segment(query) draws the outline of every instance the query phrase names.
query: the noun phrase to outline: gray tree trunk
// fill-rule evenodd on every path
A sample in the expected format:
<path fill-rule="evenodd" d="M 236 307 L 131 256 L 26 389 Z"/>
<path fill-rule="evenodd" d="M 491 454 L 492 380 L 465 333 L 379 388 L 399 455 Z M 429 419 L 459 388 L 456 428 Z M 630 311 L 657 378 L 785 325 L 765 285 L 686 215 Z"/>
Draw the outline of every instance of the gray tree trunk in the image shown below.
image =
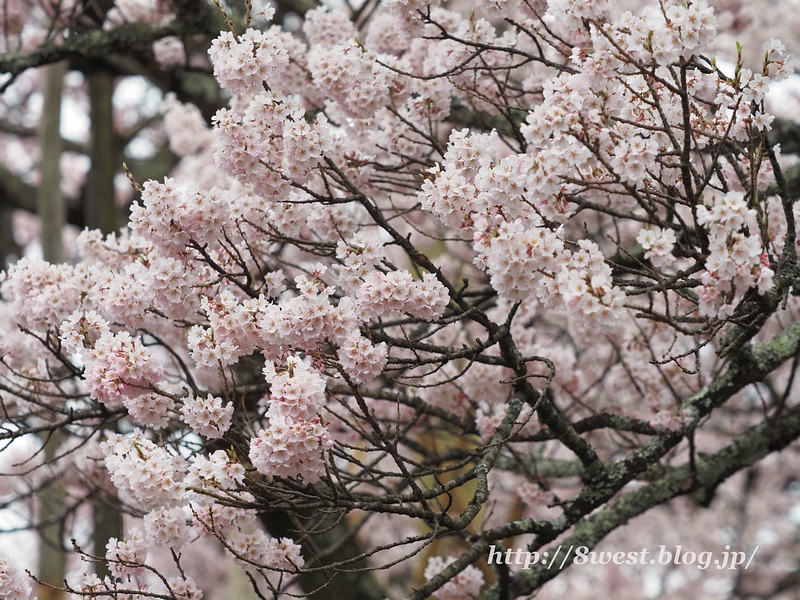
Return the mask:
<path fill-rule="evenodd" d="M 88 75 L 89 83 L 91 128 L 91 168 L 88 179 L 85 207 L 85 223 L 91 229 L 99 229 L 105 234 L 116 232 L 118 228 L 116 209 L 114 201 L 114 178 L 116 170 L 114 146 L 112 96 L 113 98 L 113 76 L 109 71 L 99 70 Z"/>
<path fill-rule="evenodd" d="M 107 234 L 118 231 L 118 225 L 114 194 L 114 177 L 117 170 L 113 124 L 113 76 L 109 71 L 99 70 L 88 75 L 89 85 L 91 128 L 91 168 L 88 179 L 84 209 L 86 226 L 92 229 L 98 229 Z M 122 515 L 116 508 L 113 496 L 98 490 L 91 499 L 94 505 L 94 521 L 93 542 L 95 555 L 104 555 L 109 538 L 123 539 L 122 522 Z M 95 563 L 96 574 L 102 579 L 110 574 L 106 563 Z"/>
<path fill-rule="evenodd" d="M 61 97 L 63 89 L 63 78 L 67 69 L 67 61 L 63 61 L 43 67 L 44 82 L 43 89 L 44 102 L 42 117 L 40 123 L 39 135 L 41 146 L 41 158 L 40 165 L 41 181 L 37 196 L 37 208 L 41 221 L 41 231 L 40 238 L 44 259 L 52 263 L 63 262 L 63 252 L 61 231 L 66 220 L 66 205 L 60 187 L 60 160 L 63 145 L 60 130 Z"/>
<path fill-rule="evenodd" d="M 66 219 L 66 206 L 60 188 L 60 159 L 62 151 L 62 142 L 60 131 L 61 98 L 63 89 L 63 78 L 67 70 L 66 60 L 43 67 L 43 91 L 44 101 L 39 133 L 42 152 L 40 165 L 41 181 L 37 195 L 37 208 L 41 223 L 40 238 L 44 259 L 52 263 L 63 262 L 63 249 L 61 231 Z M 63 538 L 64 490 L 57 481 L 46 485 L 40 494 L 40 524 L 39 577 L 43 582 L 55 586 L 62 586 L 65 573 L 66 554 L 63 550 Z M 58 446 L 64 435 L 57 434 L 50 437 L 45 448 L 45 459 L 49 462 L 55 458 Z M 65 597 L 62 592 L 41 586 L 38 592 L 39 600 L 60 600 Z"/>

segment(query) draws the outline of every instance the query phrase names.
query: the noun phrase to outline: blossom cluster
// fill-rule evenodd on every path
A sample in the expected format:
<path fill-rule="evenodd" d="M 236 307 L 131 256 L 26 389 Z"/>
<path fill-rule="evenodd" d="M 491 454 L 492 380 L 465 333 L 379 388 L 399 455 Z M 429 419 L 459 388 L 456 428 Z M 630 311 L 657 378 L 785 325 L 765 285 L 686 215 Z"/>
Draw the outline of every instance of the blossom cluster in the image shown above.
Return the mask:
<path fill-rule="evenodd" d="M 184 483 L 189 487 L 198 487 L 207 486 L 225 490 L 233 490 L 243 483 L 245 476 L 245 467 L 237 461 L 231 461 L 223 450 L 218 450 L 207 456 L 197 456 L 189 468 Z"/>
<path fill-rule="evenodd" d="M 166 546 L 178 549 L 191 540 L 192 534 L 191 530 L 187 523 L 186 512 L 182 506 L 168 509 L 153 510 L 144 517 L 144 531 L 149 544 Z"/>
<path fill-rule="evenodd" d="M 186 52 L 183 44 L 176 36 L 169 36 L 153 42 L 153 52 L 155 60 L 164 68 L 172 68 L 186 64 Z"/>
<path fill-rule="evenodd" d="M 266 475 L 290 478 L 295 477 L 309 483 L 317 482 L 325 473 L 326 466 L 325 453 L 329 446 L 326 424 L 318 417 L 307 420 L 278 416 L 271 420 L 268 428 L 259 432 L 251 439 L 249 457 L 257 470 Z"/>
<path fill-rule="evenodd" d="M 308 55 L 309 67 L 315 83 L 324 92 L 337 101 L 342 109 L 349 117 L 360 118 L 372 115 L 389 101 L 391 93 L 397 86 L 391 71 L 379 64 L 364 47 L 354 42 L 337 45 L 333 51 L 321 45 L 313 46 Z"/>
<path fill-rule="evenodd" d="M 106 440 L 100 446 L 105 458 L 105 464 L 117 489 L 131 497 L 139 507 L 150 509 L 176 506 L 181 502 L 183 489 L 176 475 L 181 471 L 180 460 L 147 438 L 141 430 L 137 429 L 130 436 L 111 432 Z"/>
<path fill-rule="evenodd" d="M 264 375 L 271 388 L 271 398 L 265 415 L 269 422 L 269 427 L 258 432 L 250 443 L 250 459 L 257 470 L 265 475 L 287 477 L 298 477 L 312 484 L 325 474 L 326 466 L 325 450 L 330 446 L 327 427 L 320 415 L 325 403 L 325 382 L 314 369 L 310 361 L 290 355 L 284 367 L 277 369 L 273 361 L 268 361 L 264 369 Z"/>
<path fill-rule="evenodd" d="M 87 291 L 81 277 L 82 273 L 77 273 L 68 264 L 52 265 L 42 260 L 23 258 L 10 267 L 3 283 L 3 299 L 10 303 L 16 322 L 21 326 L 31 330 L 46 330 L 51 327 L 58 327 L 75 309 L 81 293 Z"/>
<path fill-rule="evenodd" d="M 716 19 L 713 10 L 705 0 L 700 0 L 683 4 L 675 1 L 665 2 L 665 11 L 650 9 L 640 16 L 635 16 L 629 12 L 624 12 L 616 26 L 619 32 L 628 31 L 623 34 L 627 48 L 638 58 L 646 59 L 651 58 L 659 62 L 667 63 L 677 60 L 680 56 L 689 57 L 695 50 L 708 44 L 716 34 Z"/>
<path fill-rule="evenodd" d="M 642 247 L 645 252 L 644 257 L 652 262 L 654 267 L 659 268 L 667 267 L 674 262 L 673 250 L 675 245 L 676 239 L 675 232 L 671 229 L 663 229 L 657 225 L 647 229 L 642 229 L 636 240 Z"/>
<path fill-rule="evenodd" d="M 342 342 L 337 352 L 337 356 L 342 367 L 351 377 L 355 383 L 366 383 L 378 377 L 386 364 L 388 351 L 385 341 L 375 345 L 368 339 L 355 332 Z"/>
<path fill-rule="evenodd" d="M 215 140 L 199 109 L 195 105 L 179 103 L 174 95 L 168 94 L 162 103 L 161 110 L 164 116 L 164 126 L 169 142 L 170 149 L 176 156 L 183 157 L 195 154 L 203 150 L 209 145 L 213 145 Z M 171 48 L 173 44 L 170 40 L 175 38 L 166 38 L 161 41 L 161 47 Z M 155 53 L 158 61 L 163 63 L 167 57 L 159 58 L 159 54 Z M 181 52 L 184 46 L 175 39 L 180 45 Z"/>
<path fill-rule="evenodd" d="M 102 334 L 87 353 L 85 359 L 86 367 L 84 376 L 86 384 L 93 397 L 106 404 L 113 405 L 121 403 L 123 399 L 133 398 L 145 394 L 153 384 L 158 384 L 163 376 L 163 364 L 138 340 L 125 331 L 114 334 L 109 332 Z"/>
<path fill-rule="evenodd" d="M 224 405 L 222 398 L 216 397 L 209 393 L 206 398 L 199 398 L 192 395 L 184 399 L 181 414 L 186 424 L 196 433 L 210 439 L 214 439 L 222 437 L 230 427 L 233 414 L 233 405 L 229 403 Z"/>
<path fill-rule="evenodd" d="M 336 257 L 342 262 L 334 266 L 340 286 L 347 292 L 351 292 L 359 287 L 365 278 L 383 258 L 383 244 L 368 239 L 365 232 L 356 232 L 348 241 L 339 240 L 337 244 Z"/>
<path fill-rule="evenodd" d="M 704 315 L 730 315 L 733 311 L 733 297 L 741 297 L 745 291 L 753 287 L 762 295 L 772 287 L 774 272 L 770 266 L 769 257 L 760 240 L 756 210 L 748 207 L 742 192 L 729 192 L 710 209 L 704 206 L 698 207 L 698 223 L 708 231 L 710 253 L 706 260 L 705 269 L 701 278 L 703 285 L 700 289 L 700 312 Z"/>
<path fill-rule="evenodd" d="M 213 42 L 209 52 L 214 68 L 214 75 L 222 86 L 234 94 L 247 94 L 259 90 L 264 83 L 269 84 L 277 73 L 288 64 L 289 57 L 275 28 L 265 32 L 249 29 L 239 37 L 230 32 L 224 32 Z"/>
<path fill-rule="evenodd" d="M 289 538 L 271 538 L 259 531 L 251 534 L 241 534 L 233 537 L 230 541 L 231 550 L 237 562 L 247 569 L 254 567 L 265 569 L 274 570 L 296 571 L 304 565 L 304 560 L 301 553 L 301 546 Z"/>
<path fill-rule="evenodd" d="M 0 555 L 0 595 L 4 598 L 10 600 L 26 600 L 30 597 L 31 587 L 24 573 L 6 556 Z"/>
<path fill-rule="evenodd" d="M 404 269 L 383 274 L 379 271 L 373 271 L 367 275 L 357 294 L 358 301 L 365 314 L 370 317 L 384 317 L 401 313 L 405 313 L 425 321 L 434 321 L 442 316 L 449 302 L 449 294 L 441 282 L 431 273 L 424 274 L 421 281 L 414 281 L 410 273 Z"/>
<path fill-rule="evenodd" d="M 146 182 L 131 209 L 129 233 L 81 233 L 79 264 L 58 266 L 23 258 L 3 276 L 3 297 L 2 376 L 31 397 L 118 409 L 123 426 L 99 445 L 110 477 L 123 499 L 144 514 L 141 526 L 108 543 L 106 557 L 116 578 L 144 578 L 149 547 L 184 547 L 196 534 L 218 536 L 243 568 L 296 572 L 305 565 L 299 543 L 258 530 L 255 511 L 274 490 L 289 494 L 322 480 L 364 497 L 379 478 L 386 487 L 447 467 L 417 464 L 402 478 L 381 435 L 388 423 L 397 433 L 394 461 L 409 461 L 396 444 L 421 450 L 419 438 L 437 440 L 440 421 L 489 441 L 514 405 L 510 399 L 524 379 L 574 403 L 568 416 L 626 411 L 657 431 L 680 431 L 692 416 L 673 401 L 696 392 L 682 358 L 701 354 L 688 332 L 696 325 L 711 348 L 719 319 L 729 318 L 746 295 L 771 291 L 790 227 L 779 200 L 760 201 L 779 167 L 762 150 L 773 119 L 764 110 L 768 86 L 791 72 L 781 43 L 772 41 L 759 74 L 738 65 L 729 76 L 698 54 L 716 34 L 715 15 L 705 0 L 672 1 L 612 20 L 613 0 L 479 0 L 469 16 L 419 0 L 387 0 L 361 26 L 341 11 L 320 7 L 308 11 L 300 35 L 279 28 L 220 33 L 208 52 L 215 76 L 231 98 L 208 125 L 199 108 L 165 99 L 163 130 L 180 165 L 175 177 Z M 441 600 L 475 597 L 484 583 L 482 572 L 470 565 L 432 593 Z M 153 44 L 156 61 L 165 68 L 192 63 L 189 44 L 170 36 Z M 540 429 L 540 413 L 527 404 L 516 418 L 509 443 L 522 444 Z M 0 596 L 25 593 L 15 570 L 0 558 Z M 87 595 L 106 593 L 115 582 L 83 573 L 76 586 Z M 164 579 L 178 598 L 201 597 L 193 580 Z M 552 497 L 530 484 L 516 493 L 530 509 Z M 78 379 L 76 395 L 47 378 L 67 368 Z M 433 556 L 424 572 L 429 581 L 456 560 Z M 599 331 L 597 352 L 582 352 L 581 342 Z M 642 327 L 632 307 L 653 318 L 653 328 Z M 38 343 L 20 342 L 29 331 Z"/>
<path fill-rule="evenodd" d="M 217 503 L 213 503 L 209 506 L 192 506 L 194 532 L 203 537 L 213 536 L 224 536 L 236 531 L 253 526 L 256 521 L 255 511 L 238 508 Z"/>
<path fill-rule="evenodd" d="M 558 232 L 546 227 L 525 227 L 521 218 L 509 223 L 503 222 L 496 228 L 489 226 L 483 219 L 476 224 L 475 247 L 478 252 L 475 262 L 489 273 L 493 287 L 505 298 L 516 302 L 532 295 L 547 307 L 555 307 L 561 304 L 582 320 L 586 328 L 607 327 L 620 317 L 624 294 L 612 281 L 611 269 L 596 244 L 589 240 L 579 240 L 574 250 L 569 248 Z"/>
<path fill-rule="evenodd" d="M 439 600 L 459 600 L 465 598 L 476 597 L 484 583 L 484 578 L 482 573 L 476 566 L 470 565 L 463 570 L 432 594 Z M 424 577 L 429 580 L 442 571 L 456 560 L 454 557 L 443 558 L 439 556 L 434 556 L 429 559 L 424 572 Z"/>
<path fill-rule="evenodd" d="M 191 577 L 182 574 L 182 576 L 164 578 L 160 585 L 139 584 L 137 587 L 138 595 L 146 597 L 162 596 L 166 593 L 179 600 L 202 600 L 203 593 Z M 71 589 L 75 590 L 80 594 L 82 599 L 119 596 L 124 596 L 116 590 L 120 588 L 129 589 L 126 584 L 117 582 L 110 577 L 106 577 L 102 580 L 94 573 L 84 569 L 78 572 L 69 584 Z M 111 564 L 120 564 L 113 561 L 126 559 L 110 558 Z M 111 550 L 111 554 L 116 556 L 117 550 Z M 121 556 L 131 556 L 122 551 L 121 551 Z M 127 572 L 124 567 L 121 572 Z M 125 594 L 130 598 L 130 594 Z"/>
<path fill-rule="evenodd" d="M 105 556 L 109 565 L 109 569 L 114 576 L 124 579 L 143 575 L 146 571 L 142 566 L 146 561 L 148 550 L 148 540 L 141 530 L 134 527 L 127 532 L 127 537 L 123 542 L 112 537 L 107 543 Z"/>
<path fill-rule="evenodd" d="M 143 529 L 131 528 L 124 541 L 113 539 L 108 542 L 106 556 L 113 574 L 118 577 L 140 577 L 144 574 L 149 548 L 157 544 L 177 550 L 194 538 L 190 525 L 201 535 L 213 534 L 220 535 L 237 531 L 254 521 L 253 512 L 218 504 L 213 498 L 202 493 L 205 489 L 217 494 L 223 491 L 230 493 L 240 488 L 245 481 L 245 469 L 235 458 L 220 449 L 207 457 L 198 456 L 189 465 L 182 457 L 172 456 L 137 429 L 130 435 L 110 433 L 107 440 L 100 445 L 111 477 L 118 490 L 128 496 L 137 506 L 149 511 L 144 517 Z M 295 569 L 304 565 L 299 545 L 287 539 L 274 539 L 261 532 L 232 537 L 229 549 L 235 559 L 266 569 Z M 290 448 L 305 469 L 315 469 L 309 462 L 321 460 L 309 448 L 307 443 L 298 442 L 297 446 Z M 263 462 L 256 456 L 250 458 L 258 468 Z M 244 494 L 238 500 L 252 501 L 252 495 Z M 298 476 L 296 468 L 289 476 Z"/>

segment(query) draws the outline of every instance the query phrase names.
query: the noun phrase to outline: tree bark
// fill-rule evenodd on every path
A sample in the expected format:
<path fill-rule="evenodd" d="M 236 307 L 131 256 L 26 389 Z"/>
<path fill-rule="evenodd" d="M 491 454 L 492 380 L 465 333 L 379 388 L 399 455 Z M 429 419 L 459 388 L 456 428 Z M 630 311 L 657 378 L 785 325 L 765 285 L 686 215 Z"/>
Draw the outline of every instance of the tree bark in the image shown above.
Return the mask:
<path fill-rule="evenodd" d="M 56 481 L 51 483 L 47 483 L 40 493 L 40 516 L 39 577 L 41 581 L 52 586 L 61 587 L 65 576 L 66 564 L 66 553 L 63 548 L 63 524 L 65 509 L 65 494 L 60 482 Z M 48 464 L 56 458 L 58 447 L 64 439 L 63 432 L 57 432 L 48 439 L 45 433 L 45 459 Z M 38 596 L 39 600 L 65 600 L 65 594 L 60 590 L 39 585 Z"/>
<path fill-rule="evenodd" d="M 39 133 L 41 146 L 41 158 L 40 165 L 41 181 L 37 195 L 37 211 L 41 220 L 40 240 L 44 259 L 52 263 L 59 263 L 63 261 L 63 252 L 61 232 L 66 219 L 66 205 L 60 187 L 60 159 L 63 147 L 60 130 L 61 97 L 63 89 L 63 78 L 67 70 L 67 61 L 63 61 L 44 67 L 44 84 L 43 88 L 44 104 Z"/>
<path fill-rule="evenodd" d="M 6 205 L 2 196 L 0 196 L 0 203 L 4 204 L 0 210 L 0 270 L 7 269 L 14 260 L 20 256 L 20 249 L 14 238 L 12 218 L 12 209 Z"/>
<path fill-rule="evenodd" d="M 91 145 L 90 149 L 91 169 L 88 177 L 84 208 L 84 219 L 88 228 L 101 230 L 103 234 L 115 233 L 119 228 L 118 217 L 115 202 L 114 179 L 117 170 L 113 123 L 113 74 L 107 70 L 98 70 L 88 75 L 89 83 L 91 130 Z M 105 498 L 103 491 L 97 491 L 92 499 L 94 506 L 94 522 L 93 541 L 95 554 L 102 555 L 110 538 L 123 539 L 122 516 L 113 504 L 113 498 Z M 111 574 L 105 561 L 95 564 L 96 573 L 101 579 Z"/>
<path fill-rule="evenodd" d="M 92 126 L 91 141 L 91 169 L 89 174 L 85 208 L 85 224 L 91 229 L 100 229 L 105 235 L 117 231 L 117 213 L 114 201 L 114 178 L 117 166 L 114 162 L 113 117 L 112 99 L 113 95 L 113 76 L 109 71 L 99 70 L 88 75 L 91 107 L 90 112 Z"/>
<path fill-rule="evenodd" d="M 66 219 L 66 207 L 60 187 L 60 158 L 62 151 L 60 128 L 61 99 L 63 88 L 63 78 L 67 70 L 67 61 L 62 61 L 44 67 L 44 83 L 43 88 L 44 102 L 39 131 L 41 147 L 41 159 L 40 163 L 41 181 L 37 194 L 37 209 L 41 222 L 40 240 L 44 259 L 52 263 L 63 262 L 63 249 L 61 231 Z M 53 586 L 61 586 L 65 573 L 66 555 L 63 549 L 63 534 L 64 490 L 57 481 L 45 486 L 40 495 L 40 520 L 42 524 L 40 531 L 39 576 L 42 581 Z M 63 435 L 58 434 L 46 439 L 45 458 L 48 463 L 55 459 L 59 442 L 63 439 Z M 59 600 L 64 598 L 63 592 L 41 586 L 38 593 L 41 600 Z"/>

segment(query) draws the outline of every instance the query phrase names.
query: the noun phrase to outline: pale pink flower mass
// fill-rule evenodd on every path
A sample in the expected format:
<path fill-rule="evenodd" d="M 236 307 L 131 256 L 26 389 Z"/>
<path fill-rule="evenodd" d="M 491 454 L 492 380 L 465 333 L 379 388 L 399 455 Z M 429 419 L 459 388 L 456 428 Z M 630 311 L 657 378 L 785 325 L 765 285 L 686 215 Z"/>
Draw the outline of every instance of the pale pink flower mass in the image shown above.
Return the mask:
<path fill-rule="evenodd" d="M 780 185 L 785 157 L 769 139 L 786 125 L 768 112 L 771 94 L 793 72 L 783 43 L 772 37 L 753 64 L 731 43 L 737 63 L 729 69 L 710 58 L 727 39 L 731 6 L 716 12 L 705 0 L 667 0 L 628 12 L 611 0 L 479 0 L 470 6 L 426 0 L 391 0 L 354 10 L 329 4 L 305 11 L 302 24 L 265 24 L 275 12 L 237 16 L 235 3 L 218 3 L 235 18 L 213 41 L 178 27 L 188 3 L 124 0 L 94 34 L 108 36 L 129 19 L 142 21 L 165 37 L 145 41 L 148 68 L 189 87 L 166 95 L 148 130 L 151 144 L 177 160 L 176 169 L 136 186 L 126 229 L 109 235 L 84 230 L 68 262 L 52 265 L 29 253 L 0 274 L 0 380 L 3 440 L 60 428 L 68 439 L 50 470 L 59 478 L 76 445 L 96 469 L 69 488 L 83 501 L 90 478 L 136 518 L 94 553 L 108 562 L 112 578 L 81 571 L 67 579 L 76 596 L 203 598 L 203 578 L 183 569 L 179 558 L 195 544 L 212 546 L 247 572 L 261 597 L 308 594 L 308 575 L 375 578 L 383 595 L 404 598 L 412 587 L 440 600 L 466 600 L 486 593 L 489 570 L 470 549 L 509 538 L 527 546 L 585 535 L 587 523 L 613 523 L 612 531 L 636 516 L 627 495 L 660 486 L 650 499 L 714 493 L 723 478 L 787 444 L 764 419 L 797 413 L 790 372 L 798 322 L 796 234 L 800 208 Z M 39 82 L 21 74 L 0 102 L 3 124 L 39 95 Z M 29 598 L 32 589 L 15 565 L 0 555 L 0 598 Z M 0 2 L 0 25 L 9 39 L 33 27 L 16 1 Z M 22 160 L 7 149 L 0 159 L 26 187 L 38 185 L 39 159 Z M 515 567 L 496 576 L 522 597 L 538 593 L 540 571 L 523 574 Z M 204 102 L 183 104 L 194 81 L 213 82 L 219 84 Z M 720 465 L 717 455 L 746 437 L 757 449 Z M 85 32 L 54 26 L 54 49 Z M 79 533 L 85 516 L 70 495 L 68 511 Z M 169 552 L 177 568 L 151 564 L 156 552 Z M 23 479 L 26 489 L 48 489 L 46 480 Z M 460 568 L 444 582 L 436 576 L 456 563 Z M 21 116 L 13 126 L 37 138 Z M 674 579 L 697 595 L 701 584 Z M 784 564 L 770 554 L 758 568 Z M 631 511 L 623 520 L 607 502 Z M 342 554 L 350 543 L 363 555 Z M 80 176 L 69 187 L 78 198 Z"/>

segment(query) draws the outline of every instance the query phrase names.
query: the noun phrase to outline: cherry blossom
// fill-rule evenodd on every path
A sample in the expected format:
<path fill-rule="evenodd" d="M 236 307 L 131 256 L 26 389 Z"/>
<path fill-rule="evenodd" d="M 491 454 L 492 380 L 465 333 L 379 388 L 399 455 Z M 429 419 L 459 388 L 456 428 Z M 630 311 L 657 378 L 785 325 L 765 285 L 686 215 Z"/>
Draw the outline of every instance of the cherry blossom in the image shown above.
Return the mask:
<path fill-rule="evenodd" d="M 184 420 L 197 434 L 202 435 L 210 439 L 214 439 L 222 437 L 230 427 L 233 413 L 233 404 L 224 404 L 222 399 L 208 394 L 206 398 L 198 398 L 191 396 L 183 400 L 183 405 L 181 409 L 181 414 Z"/>
<path fill-rule="evenodd" d="M 31 587 L 23 572 L 6 556 L 0 556 L 0 591 L 4 598 L 11 600 L 26 600 L 30 597 Z"/>
<path fill-rule="evenodd" d="M 477 596 L 484 583 L 484 578 L 482 573 L 475 567 L 471 565 L 464 570 L 434 593 L 435 597 L 440 600 L 455 600 Z M 430 579 L 454 562 L 456 558 L 450 557 L 444 559 L 438 556 L 434 556 L 429 559 L 424 574 L 427 579 Z"/>
<path fill-rule="evenodd" d="M 610 0 L 480 0 L 472 8 L 410 0 L 390 0 L 366 10 L 327 6 L 308 9 L 296 31 L 269 22 L 275 11 L 242 15 L 220 2 L 226 29 L 207 45 L 170 23 L 187 9 L 129 0 L 107 15 L 104 36 L 131 18 L 157 25 L 145 44 L 149 67 L 178 79 L 211 72 L 225 93 L 205 103 L 185 104 L 188 93 L 167 94 L 148 135 L 179 162 L 161 181 L 135 182 L 127 228 L 111 235 L 86 230 L 77 237 L 75 256 L 60 266 L 27 256 L 0 275 L 0 385 L 5 419 L 3 440 L 58 429 L 68 437 L 45 475 L 66 481 L 71 453 L 80 451 L 78 466 L 101 459 L 111 483 L 92 469 L 68 490 L 77 498 L 92 481 L 131 513 L 125 532 L 96 547 L 113 578 L 79 572 L 64 588 L 80 596 L 203 598 L 203 582 L 183 569 L 180 558 L 195 544 L 216 547 L 249 574 L 259 596 L 308 595 L 322 571 L 335 596 L 343 579 L 357 598 L 374 577 L 381 597 L 491 598 L 503 584 L 520 596 L 534 595 L 554 573 L 544 569 L 491 571 L 474 549 L 505 539 L 539 553 L 548 543 L 594 543 L 639 514 L 636 507 L 685 495 L 706 504 L 726 477 L 797 438 L 793 356 L 797 356 L 796 230 L 800 209 L 786 190 L 786 158 L 768 136 L 781 132 L 766 98 L 792 71 L 784 45 L 772 38 L 753 63 L 734 44 L 730 69 L 715 60 L 726 24 L 705 0 L 669 0 L 632 12 Z M 0 557 L 0 596 L 30 596 L 18 569 Z M 0 7 L 7 35 L 26 32 L 17 3 Z M 51 43 L 56 50 L 81 32 L 71 32 Z M 755 447 L 751 456 L 732 451 L 746 443 Z M 787 422 L 778 433 L 764 415 Z M 153 559 L 161 551 L 171 553 L 174 564 Z"/>

